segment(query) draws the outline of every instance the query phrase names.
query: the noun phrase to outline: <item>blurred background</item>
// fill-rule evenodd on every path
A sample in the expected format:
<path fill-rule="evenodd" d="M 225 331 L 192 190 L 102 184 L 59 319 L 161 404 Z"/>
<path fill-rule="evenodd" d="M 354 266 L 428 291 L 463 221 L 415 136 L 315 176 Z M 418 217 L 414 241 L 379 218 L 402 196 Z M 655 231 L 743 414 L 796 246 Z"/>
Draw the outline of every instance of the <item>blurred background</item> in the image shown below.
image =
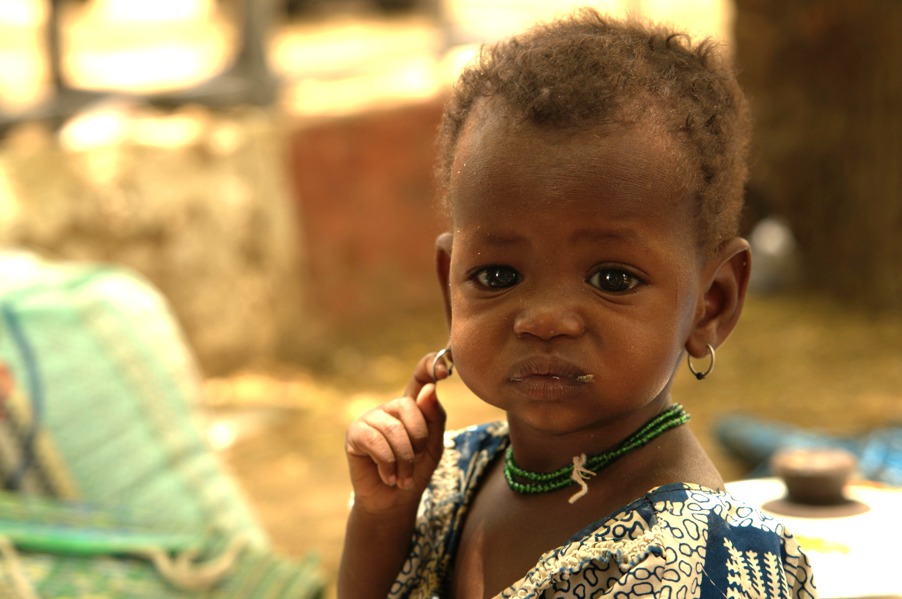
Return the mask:
<path fill-rule="evenodd" d="M 7 251 L 30 251 L 51 261 L 113 262 L 138 272 L 164 293 L 205 382 L 197 402 L 206 417 L 206 436 L 237 477 L 280 552 L 296 557 L 318 552 L 330 577 L 338 563 L 348 492 L 343 454 L 343 430 L 355 416 L 401 391 L 417 358 L 444 345 L 446 334 L 433 272 L 433 240 L 443 226 L 434 204 L 433 141 L 448 84 L 482 44 L 585 3 L 558 0 L 0 0 L 0 244 Z M 847 436 L 902 420 L 902 42 L 902 4 L 891 0 L 613 0 L 590 3 L 616 16 L 636 13 L 721 42 L 737 59 L 757 124 L 744 232 L 754 245 L 755 273 L 744 320 L 720 353 L 714 377 L 700 384 L 682 373 L 673 394 L 693 412 L 693 426 L 729 480 L 746 476 L 747 468 L 718 447 L 712 428 L 724 415 L 744 413 Z M 454 427 L 498 417 L 452 379 L 439 386 Z"/>

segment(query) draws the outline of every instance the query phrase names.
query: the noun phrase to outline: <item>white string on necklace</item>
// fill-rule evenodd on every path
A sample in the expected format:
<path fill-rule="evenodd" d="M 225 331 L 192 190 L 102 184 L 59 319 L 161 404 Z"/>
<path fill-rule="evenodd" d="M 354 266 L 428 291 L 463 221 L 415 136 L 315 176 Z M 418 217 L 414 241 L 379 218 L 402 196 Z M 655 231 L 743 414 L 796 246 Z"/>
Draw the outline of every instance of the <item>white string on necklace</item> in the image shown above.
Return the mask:
<path fill-rule="evenodd" d="M 588 489 L 587 480 L 596 474 L 596 473 L 586 468 L 585 466 L 587 459 L 586 454 L 584 453 L 573 457 L 573 467 L 571 475 L 571 479 L 582 488 L 568 499 L 571 505 L 588 493 Z"/>

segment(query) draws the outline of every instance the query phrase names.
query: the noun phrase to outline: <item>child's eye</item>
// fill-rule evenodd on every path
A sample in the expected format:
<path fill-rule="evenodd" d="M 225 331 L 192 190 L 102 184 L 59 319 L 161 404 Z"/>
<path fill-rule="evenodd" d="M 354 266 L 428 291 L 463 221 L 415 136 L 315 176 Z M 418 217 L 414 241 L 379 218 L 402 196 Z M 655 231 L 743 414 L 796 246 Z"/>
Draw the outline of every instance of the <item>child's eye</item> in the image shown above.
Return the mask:
<path fill-rule="evenodd" d="M 605 292 L 610 293 L 624 293 L 633 289 L 642 282 L 636 276 L 629 272 L 618 268 L 607 268 L 598 271 L 589 277 L 588 283 Z"/>
<path fill-rule="evenodd" d="M 520 282 L 521 276 L 517 271 L 509 267 L 497 265 L 493 265 L 479 270 L 474 273 L 473 278 L 477 283 L 486 288 L 498 290 L 508 288 L 513 286 Z"/>

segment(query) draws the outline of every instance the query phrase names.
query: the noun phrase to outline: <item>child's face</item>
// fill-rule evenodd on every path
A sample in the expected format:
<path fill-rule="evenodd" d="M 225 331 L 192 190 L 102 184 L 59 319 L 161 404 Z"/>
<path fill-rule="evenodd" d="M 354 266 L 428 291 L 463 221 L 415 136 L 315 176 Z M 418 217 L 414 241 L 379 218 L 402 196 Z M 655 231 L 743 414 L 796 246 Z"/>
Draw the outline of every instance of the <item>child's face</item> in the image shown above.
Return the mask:
<path fill-rule="evenodd" d="M 502 119 L 503 115 L 482 106 L 471 117 L 458 143 L 451 179 L 453 242 L 450 257 L 451 342 L 457 371 L 470 388 L 485 401 L 507 411 L 509 420 L 518 419 L 535 427 L 562 432 L 602 424 L 665 396 L 696 316 L 702 308 L 701 253 L 696 247 L 695 223 L 676 161 L 664 142 L 647 128 L 570 132 L 550 131 Z"/>

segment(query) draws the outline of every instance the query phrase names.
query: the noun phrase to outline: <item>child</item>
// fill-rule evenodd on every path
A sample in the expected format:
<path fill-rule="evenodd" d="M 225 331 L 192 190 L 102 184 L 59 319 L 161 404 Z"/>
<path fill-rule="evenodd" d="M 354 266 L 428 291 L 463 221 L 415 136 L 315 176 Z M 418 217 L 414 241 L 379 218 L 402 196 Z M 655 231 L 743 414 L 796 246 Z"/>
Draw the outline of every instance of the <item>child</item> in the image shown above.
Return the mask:
<path fill-rule="evenodd" d="M 633 23 L 621 24 L 588 10 L 490 48 L 461 78 L 443 116 L 440 168 L 452 230 L 437 239 L 437 264 L 450 330 L 449 348 L 421 359 L 404 396 L 363 415 L 347 432 L 347 455 L 355 493 L 339 580 L 339 597 L 632 597 L 642 595 L 685 597 L 815 597 L 808 559 L 784 527 L 724 493 L 722 478 L 684 422 L 689 418 L 668 392 L 685 350 L 692 372 L 701 380 L 714 369 L 714 352 L 734 328 L 742 308 L 750 271 L 749 245 L 736 235 L 745 173 L 746 107 L 733 75 L 706 42 L 694 48 L 685 37 Z M 474 427 L 446 437 L 435 384 L 453 369 L 479 398 L 506 411 L 507 421 Z"/>

